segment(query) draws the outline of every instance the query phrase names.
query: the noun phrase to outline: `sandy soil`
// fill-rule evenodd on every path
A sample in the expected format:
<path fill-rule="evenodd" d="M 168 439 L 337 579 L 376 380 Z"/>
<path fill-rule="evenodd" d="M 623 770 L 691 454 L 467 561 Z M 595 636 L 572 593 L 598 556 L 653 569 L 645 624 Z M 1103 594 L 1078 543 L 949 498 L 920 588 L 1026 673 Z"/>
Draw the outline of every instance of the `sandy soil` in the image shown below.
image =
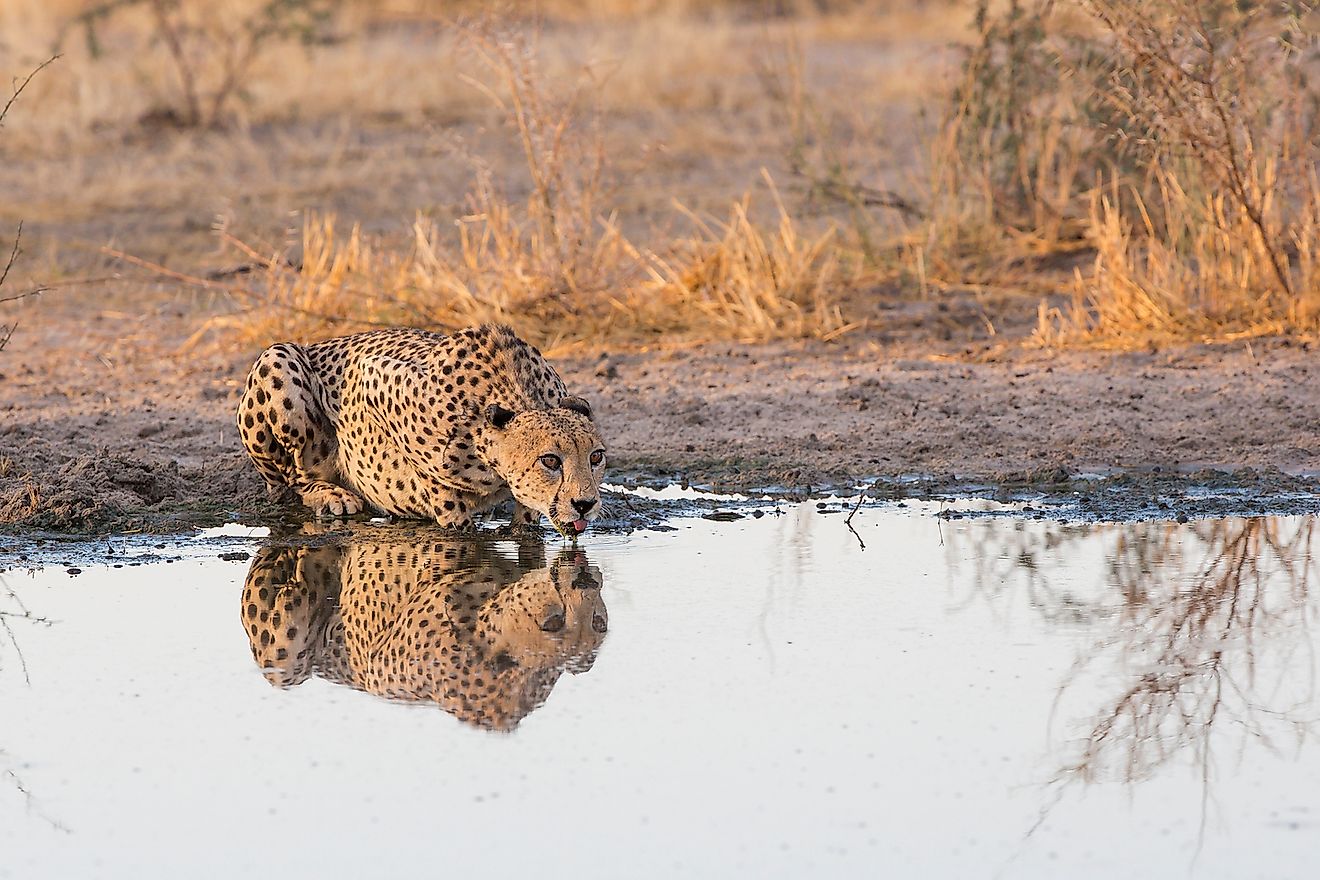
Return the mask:
<path fill-rule="evenodd" d="M 898 340 L 872 335 L 846 337 L 834 344 L 714 345 L 671 351 L 599 353 L 558 361 L 569 387 L 593 400 L 610 444 L 612 468 L 618 476 L 683 479 L 728 490 L 770 485 L 798 491 L 862 479 L 928 475 L 945 488 L 968 483 L 1025 485 L 1054 481 L 1062 474 L 1200 466 L 1320 472 L 1320 392 L 1311 380 L 1315 356 L 1309 346 L 1285 341 L 1122 354 L 1078 351 L 1051 353 L 1014 346 Z M 197 304 L 177 295 L 145 318 L 56 297 L 23 308 L 20 329 L 0 358 L 0 521 L 7 529 L 34 528 L 71 532 L 175 529 L 237 517 L 251 520 L 278 515 L 264 500 L 259 480 L 241 450 L 231 417 L 253 351 L 199 351 L 180 348 L 197 323 Z"/>

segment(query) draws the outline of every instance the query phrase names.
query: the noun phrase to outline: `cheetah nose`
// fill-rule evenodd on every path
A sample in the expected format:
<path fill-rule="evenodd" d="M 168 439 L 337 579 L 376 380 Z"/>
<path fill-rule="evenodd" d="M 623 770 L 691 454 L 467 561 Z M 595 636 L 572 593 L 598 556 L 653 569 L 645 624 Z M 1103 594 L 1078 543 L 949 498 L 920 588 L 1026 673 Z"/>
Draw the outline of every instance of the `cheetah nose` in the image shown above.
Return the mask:
<path fill-rule="evenodd" d="M 576 499 L 571 502 L 574 509 L 578 512 L 580 516 L 585 516 L 597 503 L 597 499 L 593 498 L 591 499 Z"/>

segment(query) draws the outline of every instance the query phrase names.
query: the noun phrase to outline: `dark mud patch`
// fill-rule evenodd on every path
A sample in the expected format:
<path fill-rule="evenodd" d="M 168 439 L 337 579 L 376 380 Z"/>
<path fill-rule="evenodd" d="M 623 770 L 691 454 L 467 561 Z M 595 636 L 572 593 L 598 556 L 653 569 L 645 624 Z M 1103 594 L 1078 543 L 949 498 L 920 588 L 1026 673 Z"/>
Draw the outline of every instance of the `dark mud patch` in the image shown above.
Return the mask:
<path fill-rule="evenodd" d="M 1084 521 L 1182 520 L 1205 517 L 1320 513 L 1320 479 L 1269 469 L 1147 469 L 1104 474 L 1085 473 L 1058 468 L 996 474 L 980 479 L 951 474 L 862 477 L 838 471 L 786 467 L 763 461 L 705 459 L 677 467 L 654 461 L 635 461 L 611 470 L 609 482 L 627 489 L 677 486 L 717 494 L 741 493 L 756 499 L 744 507 L 833 497 L 855 499 L 864 491 L 866 504 L 902 502 L 909 499 L 943 501 L 981 499 L 1010 505 L 970 511 L 964 506 L 940 514 L 950 518 L 993 515 Z M 266 526 L 279 533 L 300 530 L 309 523 L 305 510 L 298 505 L 277 505 L 268 501 L 258 478 L 242 456 L 220 456 L 201 465 L 185 466 L 174 460 L 154 461 L 108 452 L 71 457 L 59 465 L 22 473 L 0 457 L 0 537 L 0 566 L 10 560 L 20 542 L 80 542 L 99 547 L 93 539 L 179 535 L 231 523 Z M 717 498 L 662 500 L 627 492 L 606 493 L 606 514 L 592 526 L 596 533 L 624 533 L 640 529 L 665 530 L 672 518 L 737 512 L 739 503 Z"/>
<path fill-rule="evenodd" d="M 981 478 L 950 474 L 911 474 L 876 477 L 854 476 L 828 471 L 757 466 L 742 460 L 730 468 L 726 462 L 709 461 L 692 467 L 626 471 L 612 475 L 611 482 L 628 487 L 662 488 L 670 484 L 712 493 L 733 493 L 795 501 L 832 496 L 862 500 L 864 504 L 921 500 L 953 502 L 978 498 L 1011 506 L 979 510 L 957 509 L 940 514 L 946 517 L 1005 516 L 1115 522 L 1161 519 L 1178 520 L 1227 516 L 1296 515 L 1320 513 L 1320 477 L 1310 474 L 1291 474 L 1275 469 L 1192 467 L 1171 470 L 1158 467 L 1096 473 L 1056 467 L 994 474 Z"/>
<path fill-rule="evenodd" d="M 1088 475 L 1057 471 L 1011 476 L 990 484 L 933 482 L 922 486 L 915 493 L 910 485 L 881 484 L 878 491 L 891 490 L 903 497 L 982 498 L 1013 506 L 983 510 L 950 510 L 940 515 L 950 519 L 983 516 L 1008 516 L 1088 522 L 1129 522 L 1151 520 L 1188 521 L 1194 519 L 1234 516 L 1301 515 L 1320 513 L 1320 481 L 1309 475 L 1293 475 L 1274 470 L 1241 469 L 1237 470 L 1201 469 L 1181 471 L 1150 470 L 1103 475 Z"/>

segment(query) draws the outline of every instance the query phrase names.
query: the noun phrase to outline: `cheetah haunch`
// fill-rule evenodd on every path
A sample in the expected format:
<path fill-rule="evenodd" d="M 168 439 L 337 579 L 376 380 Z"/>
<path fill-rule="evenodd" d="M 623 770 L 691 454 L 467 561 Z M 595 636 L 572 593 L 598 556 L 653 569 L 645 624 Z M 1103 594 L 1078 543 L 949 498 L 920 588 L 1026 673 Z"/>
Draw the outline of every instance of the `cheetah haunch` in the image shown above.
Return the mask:
<path fill-rule="evenodd" d="M 444 526 L 467 527 L 475 516 L 512 497 L 515 526 L 531 524 L 543 513 L 562 534 L 578 534 L 600 513 L 599 490 L 606 454 L 586 400 L 568 395 L 562 379 L 537 350 L 504 326 L 484 325 L 445 336 L 414 329 L 388 329 L 335 338 L 307 346 L 281 342 L 265 350 L 252 367 L 237 415 L 243 444 L 266 481 L 272 497 L 283 498 L 291 491 L 319 516 L 345 516 L 370 508 L 397 516 L 429 518 Z"/>

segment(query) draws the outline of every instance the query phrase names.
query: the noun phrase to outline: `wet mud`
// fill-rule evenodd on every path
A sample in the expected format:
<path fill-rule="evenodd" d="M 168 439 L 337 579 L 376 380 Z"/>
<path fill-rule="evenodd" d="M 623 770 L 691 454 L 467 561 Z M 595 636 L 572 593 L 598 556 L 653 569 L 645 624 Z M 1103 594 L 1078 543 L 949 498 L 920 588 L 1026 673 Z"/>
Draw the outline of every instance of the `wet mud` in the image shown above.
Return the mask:
<path fill-rule="evenodd" d="M 1229 516 L 1302 515 L 1320 513 L 1320 480 L 1265 469 L 1170 471 L 1155 470 L 1101 475 L 1054 470 L 1013 475 L 993 484 L 926 475 L 856 482 L 822 476 L 819 484 L 793 487 L 760 482 L 756 473 L 735 480 L 718 472 L 625 471 L 610 476 L 614 491 L 604 491 L 604 513 L 590 528 L 594 534 L 622 535 L 637 531 L 670 532 L 675 519 L 698 517 L 721 522 L 777 514 L 787 505 L 813 500 L 816 515 L 848 514 L 857 509 L 905 508 L 910 501 L 939 503 L 938 517 L 948 520 L 1002 517 L 1063 522 L 1116 523 L 1150 521 L 1184 522 Z M 207 530 L 238 525 L 268 530 L 272 539 L 301 547 L 348 540 L 362 531 L 386 529 L 420 538 L 455 534 L 423 522 L 362 515 L 351 520 L 317 522 L 299 505 L 275 505 L 260 497 L 230 497 L 228 501 L 175 503 L 169 495 L 152 504 L 123 484 L 121 501 L 88 506 L 84 497 L 69 489 L 67 508 L 0 531 L 0 570 L 48 565 L 71 567 L 98 563 L 132 565 L 180 559 L 204 546 L 227 547 L 233 538 L 208 536 Z M 98 474 L 119 474 L 129 486 L 153 493 L 175 482 L 196 494 L 197 485 L 178 475 L 164 481 L 120 461 L 109 460 L 100 465 Z M 499 537 L 507 511 L 495 511 L 488 523 L 470 534 Z"/>

